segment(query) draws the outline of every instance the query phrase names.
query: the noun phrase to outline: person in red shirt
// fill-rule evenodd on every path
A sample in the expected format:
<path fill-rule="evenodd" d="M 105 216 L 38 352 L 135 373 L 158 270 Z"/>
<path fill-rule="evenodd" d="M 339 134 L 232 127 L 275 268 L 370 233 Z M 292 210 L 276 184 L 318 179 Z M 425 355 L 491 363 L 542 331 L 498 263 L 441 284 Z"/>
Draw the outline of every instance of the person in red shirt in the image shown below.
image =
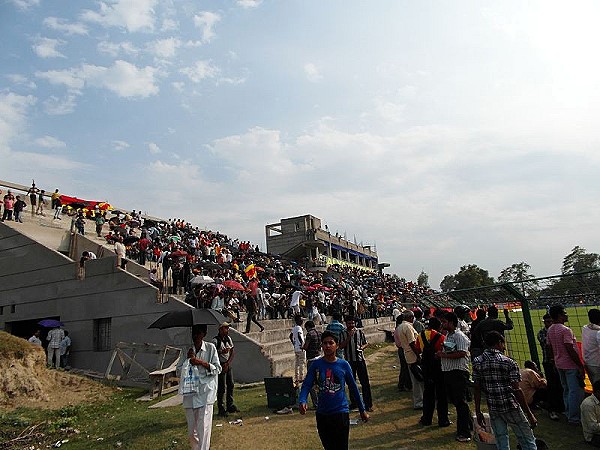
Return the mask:
<path fill-rule="evenodd" d="M 438 426 L 443 427 L 447 427 L 452 423 L 448 417 L 448 402 L 444 385 L 440 359 L 435 356 L 436 352 L 441 351 L 445 337 L 441 332 L 441 321 L 435 317 L 431 317 L 428 321 L 427 329 L 423 331 L 417 336 L 416 347 L 420 353 L 421 359 L 421 365 L 423 372 L 424 385 L 423 400 L 423 413 L 421 418 L 419 424 L 427 426 L 432 424 L 433 414 L 437 404 Z"/>

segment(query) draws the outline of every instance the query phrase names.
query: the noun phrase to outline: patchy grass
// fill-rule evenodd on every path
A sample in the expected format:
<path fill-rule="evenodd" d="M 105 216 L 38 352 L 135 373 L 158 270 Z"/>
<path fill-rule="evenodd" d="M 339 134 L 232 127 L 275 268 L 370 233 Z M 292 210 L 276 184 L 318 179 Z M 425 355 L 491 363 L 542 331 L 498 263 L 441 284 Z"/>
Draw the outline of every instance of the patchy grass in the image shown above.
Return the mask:
<path fill-rule="evenodd" d="M 0 448 L 23 449 L 44 449 L 60 440 L 69 439 L 61 448 L 86 450 L 120 448 L 125 449 L 169 449 L 176 450 L 189 448 L 184 413 L 181 406 L 165 408 L 148 409 L 149 403 L 136 401 L 144 392 L 140 390 L 126 389 L 117 392 L 104 402 L 68 407 L 53 411 L 34 409 L 21 409 L 0 415 Z M 369 350 L 367 356 L 375 409 L 368 423 L 351 426 L 350 445 L 352 449 L 385 449 L 448 450 L 458 448 L 473 449 L 475 444 L 459 444 L 454 440 L 455 428 L 421 427 L 417 424 L 421 412 L 412 410 L 411 394 L 397 391 L 397 353 L 393 344 L 380 344 Z M 212 449 L 283 449 L 306 450 L 320 448 L 313 411 L 302 417 L 295 409 L 293 414 L 280 416 L 267 408 L 264 386 L 252 387 L 235 391 L 236 404 L 243 412 L 239 415 L 243 420 L 243 425 L 233 425 L 218 417 L 213 420 Z M 546 439 L 552 449 L 584 447 L 581 429 L 569 427 L 564 421 L 559 423 L 550 421 L 545 413 L 538 412 L 539 425 L 535 436 Z M 21 434 L 30 433 L 29 437 L 10 442 Z M 238 417 L 233 416 L 226 420 L 233 421 Z M 451 420 L 454 412 L 451 406 Z M 356 412 L 351 417 L 359 417 Z M 517 448 L 513 440 L 512 448 Z"/>

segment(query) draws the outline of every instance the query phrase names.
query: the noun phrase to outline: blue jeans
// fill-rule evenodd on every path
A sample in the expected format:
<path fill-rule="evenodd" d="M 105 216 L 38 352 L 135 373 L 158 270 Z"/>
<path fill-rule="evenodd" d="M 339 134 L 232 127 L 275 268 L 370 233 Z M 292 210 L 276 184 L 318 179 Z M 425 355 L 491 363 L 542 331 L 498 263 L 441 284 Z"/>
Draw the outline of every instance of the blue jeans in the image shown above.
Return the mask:
<path fill-rule="evenodd" d="M 496 446 L 497 450 L 510 450 L 508 431 L 509 424 L 523 450 L 537 450 L 535 438 L 528 422 L 520 407 L 505 413 L 496 413 L 490 414 L 490 421 L 496 440 Z"/>
<path fill-rule="evenodd" d="M 584 391 L 579 382 L 579 374 L 577 369 L 558 369 L 560 379 L 563 390 L 563 401 L 565 405 L 565 411 L 567 415 L 567 418 L 570 423 L 580 423 L 580 405 L 584 397 Z"/>

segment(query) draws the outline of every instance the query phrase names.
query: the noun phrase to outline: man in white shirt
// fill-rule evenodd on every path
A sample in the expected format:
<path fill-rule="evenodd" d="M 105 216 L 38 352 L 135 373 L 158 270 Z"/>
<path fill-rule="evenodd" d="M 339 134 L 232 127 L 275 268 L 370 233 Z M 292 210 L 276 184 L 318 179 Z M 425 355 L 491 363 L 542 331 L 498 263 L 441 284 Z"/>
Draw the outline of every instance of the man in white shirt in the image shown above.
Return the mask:
<path fill-rule="evenodd" d="M 214 344 L 204 341 L 207 331 L 207 325 L 193 325 L 192 330 L 192 335 L 194 346 L 188 350 L 187 356 L 191 365 L 198 367 L 201 388 L 195 393 L 183 395 L 183 406 L 185 410 L 189 437 L 192 450 L 209 450 L 212 426 L 213 408 L 217 396 L 218 384 L 218 376 L 222 369 L 219 359 L 217 350 Z"/>
<path fill-rule="evenodd" d="M 303 347 L 304 345 L 304 336 L 302 327 L 303 321 L 300 315 L 294 316 L 295 324 L 292 328 L 291 332 L 289 336 L 294 347 L 295 357 L 295 381 L 297 384 L 301 384 L 304 377 L 305 355 Z"/>
<path fill-rule="evenodd" d="M 42 346 L 42 342 L 39 337 L 41 332 L 40 331 L 38 328 L 34 333 L 27 341 L 35 345 Z"/>
<path fill-rule="evenodd" d="M 593 383 L 593 394 L 583 400 L 580 407 L 581 417 L 581 424 L 583 429 L 583 433 L 585 441 L 595 447 L 600 447 L 600 382 Z"/>
<path fill-rule="evenodd" d="M 300 300 L 304 295 L 301 290 L 297 289 L 298 290 L 294 291 L 291 298 L 290 307 L 292 310 L 292 314 L 295 315 L 300 314 Z"/>
<path fill-rule="evenodd" d="M 588 316 L 590 323 L 586 325 L 582 328 L 582 343 L 583 357 L 585 365 L 585 369 L 589 377 L 592 384 L 600 380 L 600 310 L 596 309 L 590 309 L 588 312 Z"/>
<path fill-rule="evenodd" d="M 418 369 L 411 369 L 410 365 L 420 365 L 420 352 L 416 346 L 416 340 L 418 335 L 413 326 L 414 314 L 411 310 L 407 310 L 402 313 L 403 320 L 401 324 L 397 327 L 396 331 L 404 353 L 409 369 L 408 370 L 412 385 L 413 399 L 413 409 L 423 409 L 423 378 L 419 379 L 415 376 L 414 370 L 418 372 Z"/>

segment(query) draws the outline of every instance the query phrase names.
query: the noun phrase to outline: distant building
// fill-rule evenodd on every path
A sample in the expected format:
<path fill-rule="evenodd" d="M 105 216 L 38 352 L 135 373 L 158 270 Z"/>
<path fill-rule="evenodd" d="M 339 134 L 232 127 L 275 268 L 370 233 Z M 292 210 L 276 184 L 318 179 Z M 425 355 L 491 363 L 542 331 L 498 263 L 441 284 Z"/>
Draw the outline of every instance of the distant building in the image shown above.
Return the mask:
<path fill-rule="evenodd" d="M 377 270 L 386 265 L 378 263 L 377 251 L 366 245 L 360 245 L 350 242 L 342 236 L 337 233 L 333 235 L 327 230 L 321 229 L 321 220 L 311 215 L 305 215 L 296 217 L 281 219 L 279 223 L 269 224 L 265 226 L 267 253 L 284 256 L 293 259 L 307 262 L 308 267 L 318 268 L 336 264 L 359 267 L 364 269 Z"/>

